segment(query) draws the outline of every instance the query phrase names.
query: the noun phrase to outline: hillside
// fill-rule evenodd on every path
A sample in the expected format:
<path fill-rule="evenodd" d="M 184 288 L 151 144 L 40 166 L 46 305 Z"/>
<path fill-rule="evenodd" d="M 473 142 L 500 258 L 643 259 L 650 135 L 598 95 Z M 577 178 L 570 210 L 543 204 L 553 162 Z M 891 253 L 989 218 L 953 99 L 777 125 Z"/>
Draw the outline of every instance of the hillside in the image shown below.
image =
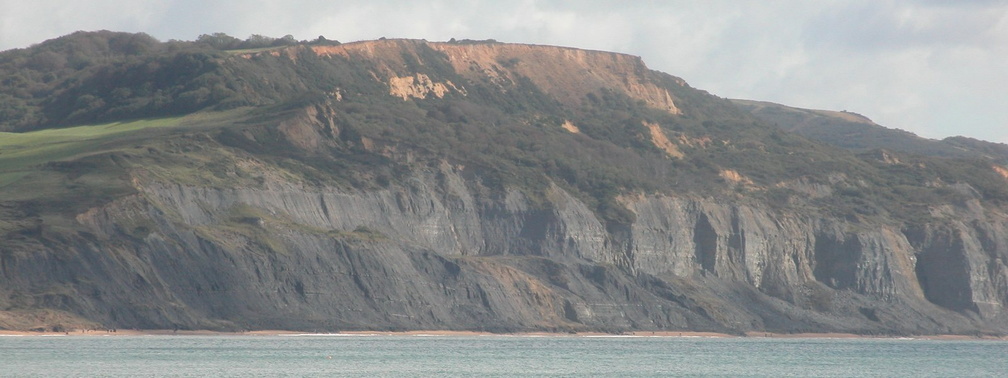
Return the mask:
<path fill-rule="evenodd" d="M 769 124 L 777 126 L 784 130 L 796 133 L 813 140 L 856 151 L 868 151 L 878 149 L 883 149 L 911 154 L 941 157 L 989 159 L 1002 165 L 1008 164 L 1008 145 L 983 141 L 965 137 L 952 137 L 941 140 L 923 138 L 906 131 L 889 129 L 874 123 L 869 119 L 855 113 L 802 109 L 772 103 L 746 100 L 732 100 L 733 103 Z"/>
<path fill-rule="evenodd" d="M 0 282 L 0 329 L 65 329 L 78 327 L 339 330 L 441 329 L 586 331 L 669 330 L 806 332 L 831 331 L 871 334 L 1008 333 L 1008 243 L 1008 168 L 979 142 L 960 141 L 957 148 L 977 153 L 948 155 L 837 147 L 785 129 L 749 109 L 691 87 L 681 79 L 648 69 L 638 57 L 608 52 L 479 41 L 378 40 L 349 43 L 260 38 L 243 42 L 223 35 L 204 36 L 195 42 L 159 42 L 143 35 L 83 31 L 25 49 L 0 53 L 0 79 L 5 107 L 0 116 Z M 849 122 L 871 125 L 869 120 L 843 114 Z"/>

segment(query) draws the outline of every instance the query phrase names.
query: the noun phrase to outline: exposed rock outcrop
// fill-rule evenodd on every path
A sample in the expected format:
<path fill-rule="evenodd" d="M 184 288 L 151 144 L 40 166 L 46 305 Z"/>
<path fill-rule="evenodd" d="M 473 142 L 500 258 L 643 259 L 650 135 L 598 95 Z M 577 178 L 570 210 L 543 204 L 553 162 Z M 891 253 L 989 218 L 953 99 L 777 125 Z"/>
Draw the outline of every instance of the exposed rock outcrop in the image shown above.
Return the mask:
<path fill-rule="evenodd" d="M 419 73 L 413 76 L 399 77 L 393 77 L 389 79 L 390 95 L 400 97 L 404 100 L 411 98 L 425 99 L 429 94 L 441 99 L 451 90 L 461 93 L 465 92 L 457 88 L 450 80 L 443 83 L 433 82 L 427 75 Z"/>
<path fill-rule="evenodd" d="M 166 328 L 416 329 L 437 328 L 508 330 L 530 329 L 553 330 L 693 329 L 739 332 L 751 330 L 798 331 L 817 330 L 875 333 L 1005 332 L 997 326 L 1007 296 L 1003 220 L 914 230 L 864 229 L 847 221 L 776 212 L 764 208 L 693 197 L 639 196 L 622 199 L 637 216 L 627 235 L 614 237 L 582 202 L 556 186 L 550 190 L 548 207 L 534 207 L 519 191 L 492 198 L 479 197 L 452 166 L 416 173 L 407 186 L 357 192 L 274 183 L 263 188 L 210 188 L 158 182 L 138 182 L 139 194 L 77 216 L 87 231 L 69 239 L 40 239 L 36 253 L 3 253 L 3 287 L 35 288 L 31 297 L 19 299 L 61 307 L 101 323 L 121 327 Z"/>
<path fill-rule="evenodd" d="M 681 158 L 685 155 L 680 151 L 676 145 L 671 142 L 661 129 L 659 125 L 654 123 L 643 122 L 643 125 L 648 128 L 651 140 L 652 143 L 666 153 L 670 157 L 677 158 Z"/>

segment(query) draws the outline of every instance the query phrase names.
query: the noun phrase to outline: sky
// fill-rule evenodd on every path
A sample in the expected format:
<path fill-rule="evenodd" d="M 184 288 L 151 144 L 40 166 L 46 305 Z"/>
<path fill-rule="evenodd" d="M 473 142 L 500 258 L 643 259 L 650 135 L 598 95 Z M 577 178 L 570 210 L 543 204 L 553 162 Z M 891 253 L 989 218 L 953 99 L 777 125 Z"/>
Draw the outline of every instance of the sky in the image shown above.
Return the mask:
<path fill-rule="evenodd" d="M 1008 144 L 1008 0 L 912 1 L 862 0 L 611 1 L 595 0 L 566 1 L 556 0 L 463 1 L 319 0 L 161 0 L 0 0 L 0 50 L 21 48 L 80 30 L 107 30 L 146 33 L 160 40 L 195 40 L 199 35 L 220 32 L 244 39 L 253 34 L 311 40 L 320 36 L 344 42 L 381 38 L 409 38 L 443 41 L 450 39 L 493 39 L 503 42 L 542 44 L 619 52 L 640 56 L 650 68 L 681 77 L 692 86 L 722 97 L 770 101 L 797 107 L 858 112 L 887 127 L 903 129 L 931 139 L 959 135 Z"/>

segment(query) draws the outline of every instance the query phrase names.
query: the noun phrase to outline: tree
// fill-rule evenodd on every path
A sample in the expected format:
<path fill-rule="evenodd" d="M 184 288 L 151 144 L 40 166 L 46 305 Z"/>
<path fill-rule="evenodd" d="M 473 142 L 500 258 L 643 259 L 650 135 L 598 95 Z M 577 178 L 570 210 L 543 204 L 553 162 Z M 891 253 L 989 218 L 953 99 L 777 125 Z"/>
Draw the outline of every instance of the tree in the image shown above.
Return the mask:
<path fill-rule="evenodd" d="M 208 45 L 216 49 L 224 50 L 237 48 L 242 42 L 237 38 L 231 36 L 224 33 L 218 32 L 210 35 L 204 34 L 199 36 L 196 42 Z"/>

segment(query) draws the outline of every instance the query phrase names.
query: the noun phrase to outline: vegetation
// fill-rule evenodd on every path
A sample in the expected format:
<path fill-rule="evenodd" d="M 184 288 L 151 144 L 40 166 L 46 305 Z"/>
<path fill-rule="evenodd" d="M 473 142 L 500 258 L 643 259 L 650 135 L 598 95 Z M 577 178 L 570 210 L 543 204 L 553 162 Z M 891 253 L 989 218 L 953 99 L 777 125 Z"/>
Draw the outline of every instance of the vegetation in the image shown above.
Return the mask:
<path fill-rule="evenodd" d="M 741 100 L 733 100 L 735 104 L 745 109 L 766 122 L 787 131 L 797 133 L 807 138 L 858 152 L 883 149 L 911 154 L 950 158 L 979 158 L 990 159 L 1001 164 L 1008 164 L 1008 145 L 981 141 L 964 137 L 954 137 L 938 140 L 923 138 L 904 130 L 890 129 L 871 123 L 868 119 L 850 112 L 844 112 L 846 117 L 837 116 L 827 112 L 793 108 L 782 105 Z"/>
<path fill-rule="evenodd" d="M 290 37 L 277 39 L 255 36 L 244 41 L 222 34 L 204 35 L 194 42 L 159 42 L 143 34 L 77 33 L 29 48 L 0 54 L 0 131 L 0 172 L 0 194 L 6 195 L 4 219 L 74 213 L 133 190 L 127 178 L 141 174 L 164 181 L 210 186 L 260 186 L 276 178 L 308 185 L 369 189 L 405 184 L 411 173 L 446 161 L 461 167 L 483 195 L 498 196 L 505 187 L 522 190 L 538 206 L 550 206 L 545 194 L 552 183 L 563 187 L 593 207 L 614 233 L 634 221 L 634 214 L 621 205 L 619 195 L 631 193 L 669 193 L 722 197 L 777 207 L 823 212 L 852 219 L 885 218 L 921 223 L 930 219 L 929 205 L 978 199 L 1001 205 L 1008 201 L 1005 179 L 990 168 L 1000 150 L 984 144 L 983 155 L 929 156 L 899 152 L 833 147 L 784 130 L 739 109 L 730 102 L 680 84 L 673 76 L 651 72 L 648 78 L 671 91 L 684 115 L 674 115 L 654 109 L 611 88 L 599 88 L 575 104 L 562 104 L 523 78 L 504 90 L 489 81 L 470 81 L 458 74 L 442 54 L 422 44 L 403 58 L 406 70 L 464 86 L 467 92 L 410 101 L 388 95 L 387 85 L 373 79 L 373 63 L 358 59 L 316 56 Z M 308 109 L 324 109 L 324 115 L 299 120 L 320 134 L 319 148 L 305 148 L 277 125 L 302 118 Z M 645 123 L 654 124 L 683 151 L 683 158 L 671 157 L 653 143 Z M 828 195 L 806 196 L 792 186 L 799 181 L 832 187 Z M 250 233 L 262 226 L 243 214 L 228 226 L 233 232 Z M 364 228 L 342 236 L 370 240 L 382 237 Z M 256 53 L 257 49 L 281 48 L 292 56 Z M 581 131 L 573 134 L 560 126 L 569 120 Z M 333 129 L 324 129 L 313 122 L 333 124 Z M 959 140 L 960 149 L 977 143 Z M 341 100 L 334 100 L 333 88 L 340 90 Z M 730 171 L 739 176 L 729 181 L 724 174 Z M 313 43 L 339 43 L 321 38 Z M 520 62 L 499 62 L 503 68 Z M 464 40 L 455 43 L 489 43 Z"/>
<path fill-rule="evenodd" d="M 279 39 L 254 35 L 243 41 L 222 33 L 201 36 L 196 42 L 173 41 L 162 43 L 145 34 L 103 32 L 79 32 L 25 49 L 13 50 L 0 53 L 0 131 L 19 131 L 121 120 L 184 115 L 204 109 L 225 110 L 239 107 L 275 103 L 281 100 L 276 94 L 248 88 L 248 83 L 263 80 L 277 80 L 280 86 L 291 80 L 264 70 L 254 72 L 258 80 L 236 77 L 231 70 L 221 65 L 231 55 L 228 50 L 250 50 L 298 44 L 290 35 Z M 303 88 L 288 84 L 286 95 Z M 339 43 L 322 39 L 314 43 Z"/>

